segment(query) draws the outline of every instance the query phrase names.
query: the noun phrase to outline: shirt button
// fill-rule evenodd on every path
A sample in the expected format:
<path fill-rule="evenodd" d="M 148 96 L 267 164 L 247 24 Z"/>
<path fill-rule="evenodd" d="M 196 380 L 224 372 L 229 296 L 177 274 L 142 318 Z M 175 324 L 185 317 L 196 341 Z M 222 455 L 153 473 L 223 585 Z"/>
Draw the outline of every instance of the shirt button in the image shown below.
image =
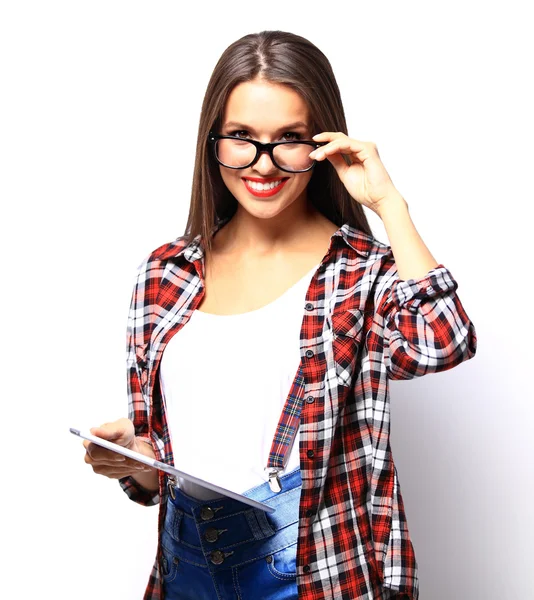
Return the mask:
<path fill-rule="evenodd" d="M 309 565 L 305 565 L 303 568 L 304 573 L 309 573 L 310 571 L 311 570 Z"/>
<path fill-rule="evenodd" d="M 306 303 L 305 308 L 306 310 L 311 311 L 314 309 L 314 305 L 311 303 Z"/>
<path fill-rule="evenodd" d="M 306 517 L 311 517 L 314 513 L 313 509 L 307 509 L 305 515 L 306 513 Z"/>
<path fill-rule="evenodd" d="M 311 403 L 310 404 L 314 402 L 314 400 L 315 400 L 313 396 L 310 396 L 306 399 L 307 403 Z"/>
<path fill-rule="evenodd" d="M 209 520 L 213 518 L 215 513 L 214 512 L 210 507 L 202 507 L 200 514 L 202 520 L 207 521 L 205 520 Z"/>
<path fill-rule="evenodd" d="M 308 458 L 310 458 L 310 459 L 314 457 L 314 451 L 312 450 L 308 450 L 307 453 Z"/>
<path fill-rule="evenodd" d="M 309 358 L 313 357 L 314 355 L 313 351 L 311 350 L 307 350 L 306 353 L 306 357 Z"/>

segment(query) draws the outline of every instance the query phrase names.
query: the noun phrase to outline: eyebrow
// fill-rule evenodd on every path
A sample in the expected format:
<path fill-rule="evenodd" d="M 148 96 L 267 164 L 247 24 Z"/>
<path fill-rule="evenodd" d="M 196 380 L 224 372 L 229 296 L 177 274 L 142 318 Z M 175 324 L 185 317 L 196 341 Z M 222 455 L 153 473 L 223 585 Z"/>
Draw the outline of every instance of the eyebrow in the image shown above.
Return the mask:
<path fill-rule="evenodd" d="M 275 129 L 275 133 L 292 129 L 303 128 L 307 129 L 308 125 L 301 121 L 297 121 L 283 126 L 276 130 Z M 241 129 L 255 133 L 254 129 L 247 125 L 239 122 L 230 121 L 223 126 L 226 128 L 234 128 Z"/>

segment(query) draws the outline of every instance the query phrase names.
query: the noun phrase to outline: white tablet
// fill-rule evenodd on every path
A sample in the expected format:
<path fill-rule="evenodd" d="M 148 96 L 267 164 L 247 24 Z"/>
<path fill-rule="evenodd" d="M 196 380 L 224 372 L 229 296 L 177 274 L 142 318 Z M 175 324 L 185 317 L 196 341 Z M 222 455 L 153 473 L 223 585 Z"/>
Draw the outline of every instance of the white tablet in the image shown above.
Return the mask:
<path fill-rule="evenodd" d="M 78 430 L 74 428 L 70 428 L 70 432 L 75 435 L 92 442 L 107 449 L 118 453 L 165 472 L 174 477 L 181 477 L 200 486 L 204 487 L 220 494 L 234 499 L 269 513 L 275 512 L 275 508 L 264 503 L 254 500 L 243 495 L 221 487 L 198 478 L 152 458 L 146 456 L 142 454 L 125 448 L 119 445 L 99 437 L 95 436 L 88 432 Z"/>

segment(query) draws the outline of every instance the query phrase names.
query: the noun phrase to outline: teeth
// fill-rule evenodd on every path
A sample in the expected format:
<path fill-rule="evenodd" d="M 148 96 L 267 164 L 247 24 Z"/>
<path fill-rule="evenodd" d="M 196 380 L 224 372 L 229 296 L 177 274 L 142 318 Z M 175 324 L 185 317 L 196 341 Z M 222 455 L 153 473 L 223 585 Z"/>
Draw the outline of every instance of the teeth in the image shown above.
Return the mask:
<path fill-rule="evenodd" d="M 246 179 L 248 185 L 252 188 L 259 191 L 264 191 L 272 189 L 280 184 L 281 184 L 282 180 L 273 181 L 268 183 L 264 184 Z"/>

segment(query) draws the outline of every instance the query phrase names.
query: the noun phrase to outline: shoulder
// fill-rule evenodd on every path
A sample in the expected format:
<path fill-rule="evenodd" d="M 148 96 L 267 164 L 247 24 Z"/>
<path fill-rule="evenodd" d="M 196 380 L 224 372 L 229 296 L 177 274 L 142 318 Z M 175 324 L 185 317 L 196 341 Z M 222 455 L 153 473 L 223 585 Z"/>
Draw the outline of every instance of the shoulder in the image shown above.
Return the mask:
<path fill-rule="evenodd" d="M 389 262 L 393 257 L 391 246 L 380 241 L 371 234 L 365 232 L 355 227 L 345 223 L 340 229 L 341 236 L 349 246 L 365 259 L 368 266 L 372 266 L 376 263 Z"/>
<path fill-rule="evenodd" d="M 391 246 L 378 240 L 374 235 L 363 231 L 346 223 L 341 229 L 342 236 L 346 243 L 343 248 L 351 247 L 350 255 L 353 259 L 356 254 L 359 260 L 346 260 L 345 250 L 339 257 L 339 268 L 344 271 L 344 286 L 354 285 L 367 289 L 372 296 L 380 295 L 393 286 L 398 277 L 397 267 Z"/>
<path fill-rule="evenodd" d="M 146 260 L 150 262 L 157 261 L 165 261 L 179 256 L 188 244 L 186 236 L 180 236 L 174 240 L 163 244 L 158 247 L 149 254 Z"/>
<path fill-rule="evenodd" d="M 188 262 L 184 256 L 185 251 L 189 251 L 188 247 L 189 245 L 186 236 L 180 236 L 174 240 L 162 244 L 146 255 L 136 269 L 134 280 L 134 295 L 138 302 L 145 303 L 148 297 L 155 298 L 162 283 L 171 268 L 176 273 L 182 269 L 187 269 Z"/>
<path fill-rule="evenodd" d="M 142 261 L 138 266 L 138 271 L 146 270 L 147 268 L 151 268 L 158 264 L 164 263 L 174 258 L 178 258 L 184 251 L 188 244 L 186 236 L 181 236 L 171 241 L 163 243 L 144 257 Z"/>

